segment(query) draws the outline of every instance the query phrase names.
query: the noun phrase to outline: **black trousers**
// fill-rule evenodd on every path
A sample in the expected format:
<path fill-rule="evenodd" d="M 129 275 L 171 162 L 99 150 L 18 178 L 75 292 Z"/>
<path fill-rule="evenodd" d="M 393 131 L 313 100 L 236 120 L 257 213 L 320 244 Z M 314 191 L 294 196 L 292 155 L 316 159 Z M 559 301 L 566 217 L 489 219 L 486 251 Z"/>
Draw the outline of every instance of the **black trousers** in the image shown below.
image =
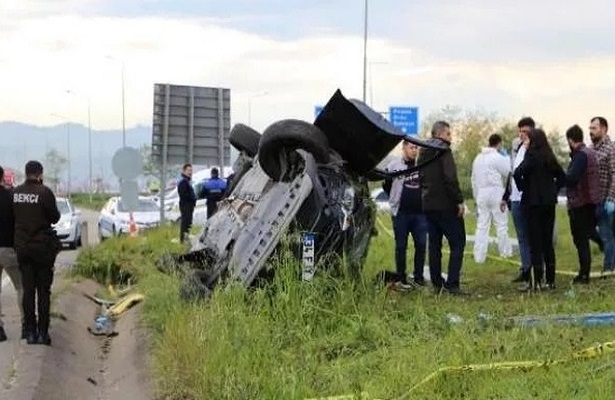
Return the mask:
<path fill-rule="evenodd" d="M 579 275 L 585 277 L 589 278 L 591 266 L 591 254 L 589 242 L 592 234 L 596 232 L 596 224 L 595 205 L 587 205 L 582 207 L 572 208 L 568 210 L 571 233 L 578 254 L 579 268 Z"/>
<path fill-rule="evenodd" d="M 528 228 L 528 235 L 530 247 L 531 263 L 531 268 L 534 272 L 534 276 L 536 283 L 541 283 L 543 279 L 543 273 L 546 284 L 552 284 L 555 280 L 555 266 L 556 262 L 553 241 L 553 233 L 555 218 L 555 204 L 549 205 L 531 206 L 526 209 Z"/>
<path fill-rule="evenodd" d="M 37 248 L 17 253 L 20 270 L 22 274 L 23 295 L 24 322 L 26 331 L 30 333 L 35 333 L 44 334 L 48 333 L 50 322 L 50 299 L 54 273 L 54 266 L 57 253 L 45 248 Z"/>
<path fill-rule="evenodd" d="M 193 220 L 193 216 L 194 208 L 187 208 L 185 209 L 180 209 L 180 215 L 181 213 L 180 222 L 180 242 L 183 243 L 186 237 L 192 226 Z"/>

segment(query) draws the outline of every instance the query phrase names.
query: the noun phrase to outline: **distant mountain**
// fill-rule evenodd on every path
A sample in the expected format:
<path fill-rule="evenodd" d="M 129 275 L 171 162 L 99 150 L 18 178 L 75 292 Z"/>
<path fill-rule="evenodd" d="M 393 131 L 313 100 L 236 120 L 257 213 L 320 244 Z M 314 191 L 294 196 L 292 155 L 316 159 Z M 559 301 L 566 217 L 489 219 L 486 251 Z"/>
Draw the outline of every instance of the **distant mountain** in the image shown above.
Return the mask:
<path fill-rule="evenodd" d="M 36 159 L 44 161 L 46 152 L 54 148 L 64 157 L 68 158 L 68 140 L 66 124 L 47 127 L 42 127 L 15 122 L 0 122 L 0 165 L 10 167 L 22 172 L 25 163 L 29 160 Z M 94 179 L 99 178 L 112 186 L 116 185 L 117 179 L 113 173 L 111 165 L 111 161 L 114 154 L 122 145 L 122 130 L 92 130 L 92 174 Z M 72 188 L 87 187 L 89 174 L 88 129 L 84 125 L 69 123 L 70 138 L 71 184 Z M 145 145 L 151 145 L 151 127 L 143 126 L 137 126 L 126 130 L 126 145 L 138 149 Z M 68 169 L 64 169 L 61 177 L 63 181 L 67 180 Z"/>

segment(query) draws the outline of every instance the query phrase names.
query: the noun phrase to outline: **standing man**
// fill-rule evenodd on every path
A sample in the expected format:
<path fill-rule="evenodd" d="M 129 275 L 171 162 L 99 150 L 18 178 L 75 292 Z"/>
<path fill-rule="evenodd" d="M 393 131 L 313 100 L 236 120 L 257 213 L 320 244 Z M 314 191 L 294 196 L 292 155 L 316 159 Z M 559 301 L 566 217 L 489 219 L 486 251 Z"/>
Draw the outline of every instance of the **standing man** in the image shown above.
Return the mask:
<path fill-rule="evenodd" d="M 615 236 L 613 230 L 613 224 L 614 220 L 613 215 L 615 211 L 615 146 L 608 135 L 608 123 L 606 119 L 602 117 L 593 117 L 590 122 L 590 137 L 593 144 L 592 148 L 597 152 L 599 168 L 599 186 L 600 202 L 596 211 L 598 228 L 599 234 L 603 242 L 604 254 L 604 261 L 603 265 L 604 271 L 613 271 L 615 268 Z"/>
<path fill-rule="evenodd" d="M 526 217 L 521 204 L 522 193 L 518 188 L 514 180 L 510 174 L 508 182 L 501 204 L 502 211 L 509 204 L 512 215 L 518 243 L 521 261 L 521 266 L 519 275 L 513 281 L 513 283 L 529 282 L 530 278 L 531 259 L 528 232 L 528 227 Z M 536 125 L 534 120 L 530 117 L 522 117 L 518 123 L 518 142 L 513 142 L 513 171 L 519 166 L 523 160 L 529 143 L 529 135 Z"/>
<path fill-rule="evenodd" d="M 13 203 L 15 219 L 15 237 L 14 244 L 23 280 L 23 305 L 25 321 L 26 339 L 28 344 L 40 344 L 51 345 L 51 339 L 49 335 L 50 311 L 50 291 L 52 284 L 56 257 L 61 247 L 59 240 L 51 226 L 61 219 L 54 194 L 48 187 L 43 184 L 43 165 L 37 161 L 29 161 L 25 167 L 26 182 L 13 190 Z M 34 308 L 38 297 L 38 310 Z M 38 311 L 38 323 L 36 317 Z"/>
<path fill-rule="evenodd" d="M 566 135 L 571 151 L 571 159 L 566 176 L 567 196 L 567 202 L 571 233 L 577 250 L 580 269 L 578 275 L 573 280 L 574 284 L 585 284 L 589 283 L 591 263 L 591 254 L 589 242 L 592 231 L 595 232 L 596 220 L 596 206 L 600 202 L 598 160 L 596 152 L 585 146 L 583 139 L 583 131 L 577 124 L 567 130 Z"/>
<path fill-rule="evenodd" d="M 179 197 L 180 219 L 180 243 L 183 243 L 191 228 L 193 219 L 193 215 L 196 204 L 196 196 L 191 182 L 193 171 L 192 165 L 188 163 L 183 165 L 180 179 L 177 188 Z"/>
<path fill-rule="evenodd" d="M 12 192 L 12 179 L 7 179 L 4 169 L 0 166 L 0 183 L 0 281 L 2 280 L 2 270 L 6 272 L 16 291 L 17 295 L 17 301 L 22 323 L 22 329 L 21 338 L 25 340 L 25 332 L 23 306 L 23 294 L 22 281 L 16 254 L 14 248 L 14 218 Z M 0 300 L 0 342 L 6 341 L 7 337 L 4 328 L 2 317 L 2 305 Z M 0 294 L 2 287 L 0 282 Z"/>
<path fill-rule="evenodd" d="M 420 173 L 423 209 L 427 217 L 429 241 L 428 245 L 430 274 L 432 283 L 437 291 L 444 290 L 452 294 L 462 294 L 460 287 L 460 277 L 466 240 L 464 217 L 465 209 L 464 201 L 458 179 L 456 166 L 450 146 L 452 141 L 450 126 L 446 121 L 437 121 L 433 126 L 431 132 L 432 138 L 428 141 L 433 145 L 446 147 L 445 153 L 435 161 L 423 168 Z M 442 240 L 444 236 L 447 240 L 450 248 L 450 254 L 448 268 L 448 277 L 446 282 L 441 275 L 442 265 Z M 428 148 L 419 153 L 419 165 L 436 155 L 439 150 Z"/>
<path fill-rule="evenodd" d="M 505 208 L 501 207 L 501 203 L 504 192 L 504 183 L 512 171 L 509 158 L 501 154 L 500 150 L 502 146 L 502 136 L 493 133 L 488 140 L 488 147 L 484 148 L 474 161 L 472 167 L 471 179 L 473 194 L 477 204 L 478 216 L 474 249 L 474 258 L 477 263 L 484 263 L 487 255 L 489 240 L 489 231 L 493 220 L 496 229 L 499 253 L 502 257 L 509 258 L 512 254 L 512 246 L 508 234 L 508 216 Z"/>
<path fill-rule="evenodd" d="M 227 181 L 219 177 L 219 170 L 215 167 L 211 169 L 210 178 L 205 180 L 200 198 L 206 198 L 207 214 L 207 220 L 217 211 L 217 202 L 221 201 L 227 189 Z"/>
<path fill-rule="evenodd" d="M 417 171 L 411 174 L 402 176 L 392 179 L 386 179 L 383 184 L 383 190 L 388 194 L 395 238 L 395 256 L 397 280 L 392 284 L 395 289 L 406 290 L 413 288 L 407 283 L 406 261 L 408 238 L 411 233 L 414 244 L 414 259 L 413 282 L 418 285 L 424 286 L 425 282 L 423 274 L 425 264 L 427 236 L 427 221 L 422 209 L 421 191 L 419 173 Z M 404 139 L 402 146 L 402 158 L 391 161 L 387 168 L 387 172 L 396 172 L 406 170 L 415 165 L 418 154 L 418 146 Z"/>

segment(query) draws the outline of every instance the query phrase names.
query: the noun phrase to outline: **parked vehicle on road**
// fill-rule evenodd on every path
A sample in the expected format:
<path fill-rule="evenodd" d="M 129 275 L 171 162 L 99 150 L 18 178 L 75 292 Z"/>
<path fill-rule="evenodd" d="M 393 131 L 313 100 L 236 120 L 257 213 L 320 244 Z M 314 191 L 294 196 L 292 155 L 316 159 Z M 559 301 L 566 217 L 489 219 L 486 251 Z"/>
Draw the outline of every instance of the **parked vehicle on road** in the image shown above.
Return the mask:
<path fill-rule="evenodd" d="M 276 121 L 261 134 L 239 123 L 231 130 L 230 141 L 241 153 L 233 170 L 238 171 L 229 195 L 221 202 L 217 213 L 205 223 L 203 232 L 188 252 L 171 260 L 167 257 L 160 260 L 161 270 L 187 263 L 190 269 L 183 279 L 182 294 L 184 298 L 207 297 L 215 286 L 227 279 L 236 280 L 249 287 L 260 277 L 268 277 L 275 272 L 275 263 L 269 262 L 270 258 L 285 248 L 302 262 L 302 279 L 310 280 L 318 268 L 331 268 L 343 262 L 353 274 L 360 272 L 372 236 L 377 232 L 374 225 L 376 208 L 370 196 L 368 180 L 381 180 L 390 175 L 375 168 L 405 136 L 379 114 L 358 100 L 347 100 L 338 89 L 314 123 L 291 119 Z M 430 146 L 419 138 L 407 138 L 421 146 Z"/>
<path fill-rule="evenodd" d="M 112 237 L 130 233 L 130 212 L 119 196 L 116 196 L 109 199 L 100 212 L 97 225 L 99 238 L 102 240 Z M 138 230 L 147 230 L 158 226 L 160 221 L 160 212 L 157 204 L 153 198 L 142 196 L 138 198 L 137 208 L 132 212 L 132 217 Z"/>
<path fill-rule="evenodd" d="M 67 245 L 71 249 L 75 249 L 82 245 L 81 234 L 81 210 L 75 209 L 71 201 L 68 198 L 58 197 L 56 199 L 56 203 L 61 216 L 59 221 L 53 226 L 56 232 L 58 237 L 63 245 Z"/>

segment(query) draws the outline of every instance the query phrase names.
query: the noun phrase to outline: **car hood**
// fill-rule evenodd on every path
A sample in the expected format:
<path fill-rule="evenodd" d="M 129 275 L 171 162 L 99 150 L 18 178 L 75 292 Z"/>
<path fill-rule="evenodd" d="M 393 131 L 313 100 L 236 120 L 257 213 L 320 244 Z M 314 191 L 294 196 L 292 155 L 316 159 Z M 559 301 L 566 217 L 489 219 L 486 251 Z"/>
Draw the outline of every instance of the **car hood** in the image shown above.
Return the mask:
<path fill-rule="evenodd" d="M 404 138 L 422 147 L 433 148 L 443 150 L 437 143 L 430 143 L 415 136 L 406 135 L 378 113 L 361 101 L 354 99 L 346 99 L 338 88 L 313 123 L 326 134 L 330 147 L 334 150 L 346 161 L 349 169 L 359 174 L 365 174 L 374 169 Z"/>
<path fill-rule="evenodd" d="M 146 224 L 150 224 L 159 222 L 160 216 L 159 211 L 153 212 L 133 212 L 133 216 L 135 223 Z M 121 220 L 128 221 L 130 217 L 130 213 L 118 213 L 118 216 Z"/>
<path fill-rule="evenodd" d="M 59 226 L 65 223 L 70 223 L 72 220 L 72 214 L 61 214 L 59 221 L 55 224 L 54 223 L 53 227 Z"/>

